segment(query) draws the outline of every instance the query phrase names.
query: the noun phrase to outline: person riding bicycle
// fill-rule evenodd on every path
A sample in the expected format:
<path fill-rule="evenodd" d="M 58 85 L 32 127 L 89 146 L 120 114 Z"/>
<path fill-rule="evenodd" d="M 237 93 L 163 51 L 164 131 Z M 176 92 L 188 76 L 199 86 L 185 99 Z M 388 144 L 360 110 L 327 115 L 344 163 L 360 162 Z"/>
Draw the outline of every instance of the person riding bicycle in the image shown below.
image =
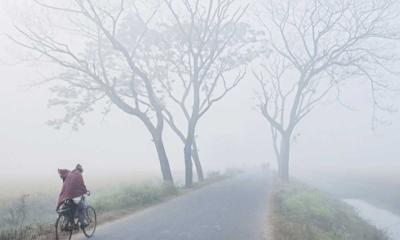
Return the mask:
<path fill-rule="evenodd" d="M 58 199 L 58 203 L 57 208 L 66 200 L 80 198 L 86 194 L 90 195 L 90 193 L 87 189 L 82 175 L 83 169 L 81 165 L 77 164 L 74 170 L 71 171 L 66 169 L 58 169 L 59 176 L 63 181 L 63 185 Z M 86 221 L 85 215 L 85 211 L 86 207 L 83 201 L 79 201 L 77 204 L 77 210 L 79 221 L 81 225 L 81 228 L 85 228 L 88 225 Z"/>

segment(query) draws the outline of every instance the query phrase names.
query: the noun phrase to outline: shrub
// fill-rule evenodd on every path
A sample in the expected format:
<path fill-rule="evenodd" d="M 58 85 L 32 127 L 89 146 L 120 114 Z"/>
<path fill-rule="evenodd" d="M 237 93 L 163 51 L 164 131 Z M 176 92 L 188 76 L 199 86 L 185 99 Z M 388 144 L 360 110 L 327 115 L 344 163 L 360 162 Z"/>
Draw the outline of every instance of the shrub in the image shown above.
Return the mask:
<path fill-rule="evenodd" d="M 23 195 L 13 203 L 9 205 L 7 212 L 7 213 L 2 219 L 2 223 L 7 226 L 14 227 L 19 228 L 17 227 L 22 227 L 25 222 L 26 219 L 28 214 L 28 199 L 29 195 Z"/>
<path fill-rule="evenodd" d="M 212 172 L 208 172 L 207 177 L 209 179 L 217 179 L 222 177 L 223 176 L 220 171 L 210 171 Z"/>

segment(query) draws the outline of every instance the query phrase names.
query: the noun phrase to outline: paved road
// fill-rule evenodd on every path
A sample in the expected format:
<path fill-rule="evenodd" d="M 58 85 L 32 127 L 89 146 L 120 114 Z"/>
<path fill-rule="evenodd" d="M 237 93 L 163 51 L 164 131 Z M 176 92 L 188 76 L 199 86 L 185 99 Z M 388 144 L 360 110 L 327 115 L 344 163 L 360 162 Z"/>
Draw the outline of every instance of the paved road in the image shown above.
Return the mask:
<path fill-rule="evenodd" d="M 252 173 L 244 174 L 203 188 L 154 207 L 102 226 L 97 229 L 93 240 L 265 240 L 268 185 L 268 178 L 265 173 L 257 172 Z"/>

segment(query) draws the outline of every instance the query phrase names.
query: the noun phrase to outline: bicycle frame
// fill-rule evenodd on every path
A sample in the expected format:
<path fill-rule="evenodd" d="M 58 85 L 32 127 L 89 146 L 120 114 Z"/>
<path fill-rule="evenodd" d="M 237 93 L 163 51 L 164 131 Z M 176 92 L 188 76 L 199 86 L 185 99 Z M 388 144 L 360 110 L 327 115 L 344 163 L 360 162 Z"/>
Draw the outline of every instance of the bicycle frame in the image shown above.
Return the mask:
<path fill-rule="evenodd" d="M 67 200 L 61 205 L 56 210 L 59 216 L 56 222 L 56 239 L 61 240 L 71 239 L 73 232 L 77 232 L 81 229 L 86 237 L 88 238 L 92 237 L 96 229 L 97 221 L 96 212 L 94 208 L 86 204 L 85 200 L 85 196 L 82 196 L 79 203 L 83 203 L 85 207 L 85 213 L 88 220 L 88 224 L 86 227 L 80 228 L 80 223 L 78 215 L 78 204 L 71 199 Z M 63 233 L 67 234 L 65 239 L 63 237 Z"/>
<path fill-rule="evenodd" d="M 64 201 L 64 203 L 59 206 L 56 211 L 59 214 L 57 215 L 62 215 L 68 219 L 68 223 L 70 223 L 73 228 L 73 230 L 79 230 L 79 219 L 77 222 L 76 219 L 78 219 L 78 214 L 77 207 L 79 203 L 78 204 L 73 201 L 73 199 L 68 199 Z M 85 196 L 82 196 L 80 200 L 81 203 L 82 201 L 85 205 L 86 200 Z"/>

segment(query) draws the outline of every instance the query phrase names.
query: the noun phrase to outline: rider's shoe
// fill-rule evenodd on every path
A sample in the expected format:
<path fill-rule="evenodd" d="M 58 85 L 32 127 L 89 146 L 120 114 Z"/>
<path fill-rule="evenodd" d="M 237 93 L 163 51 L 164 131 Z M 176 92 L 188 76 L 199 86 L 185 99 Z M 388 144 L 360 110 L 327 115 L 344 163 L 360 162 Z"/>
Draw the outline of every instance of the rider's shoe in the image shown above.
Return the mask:
<path fill-rule="evenodd" d="M 82 228 L 80 229 L 83 229 L 87 227 L 88 226 L 90 225 L 85 221 L 86 222 L 81 223 L 80 227 Z"/>

